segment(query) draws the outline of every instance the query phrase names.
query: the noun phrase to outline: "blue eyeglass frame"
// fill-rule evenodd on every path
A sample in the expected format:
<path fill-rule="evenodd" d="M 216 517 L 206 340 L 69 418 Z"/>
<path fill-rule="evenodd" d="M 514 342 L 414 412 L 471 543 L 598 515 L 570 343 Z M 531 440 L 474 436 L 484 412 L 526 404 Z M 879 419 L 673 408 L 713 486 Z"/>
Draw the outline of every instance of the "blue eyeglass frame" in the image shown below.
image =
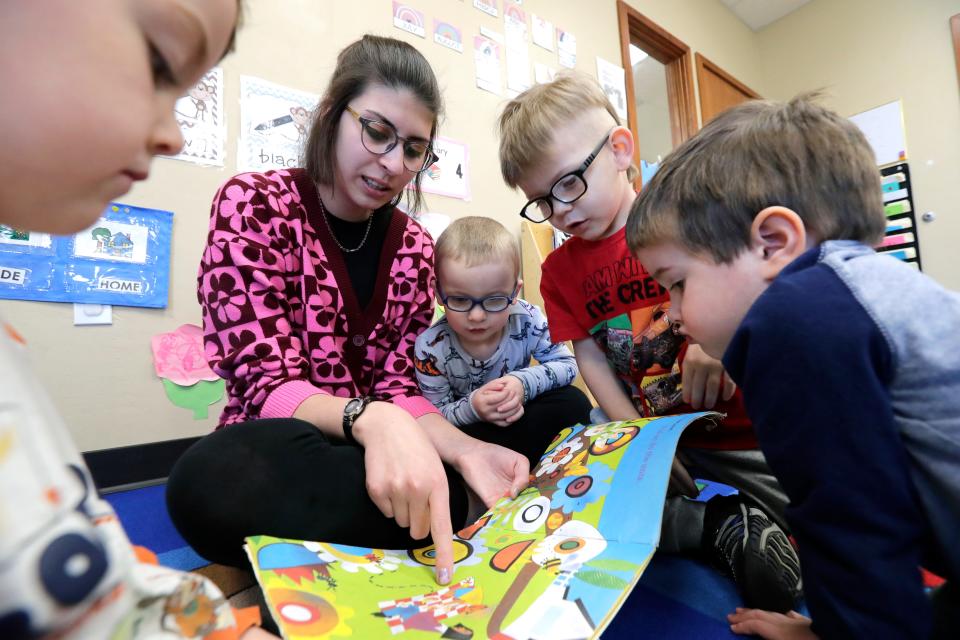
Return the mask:
<path fill-rule="evenodd" d="M 449 296 L 444 294 L 438 280 L 436 284 L 438 296 L 442 302 L 445 310 L 460 313 L 468 313 L 479 304 L 484 311 L 488 313 L 498 313 L 506 310 L 518 295 L 521 285 L 519 281 L 516 283 L 514 291 L 510 296 L 496 295 L 487 296 L 483 298 L 475 298 L 471 296 L 461 295 L 455 296 L 471 300 L 471 306 L 466 310 L 451 309 L 448 305 L 447 301 Z M 504 308 L 495 310 L 489 310 L 484 306 L 484 302 L 492 299 L 507 299 L 508 303 Z"/>

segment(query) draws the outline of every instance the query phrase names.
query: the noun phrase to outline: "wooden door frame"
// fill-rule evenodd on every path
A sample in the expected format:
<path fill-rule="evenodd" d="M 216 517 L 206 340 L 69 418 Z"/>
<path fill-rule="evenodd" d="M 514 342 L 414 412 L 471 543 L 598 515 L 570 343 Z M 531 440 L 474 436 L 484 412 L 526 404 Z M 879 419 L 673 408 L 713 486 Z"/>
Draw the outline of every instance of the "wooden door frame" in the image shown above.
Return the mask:
<path fill-rule="evenodd" d="M 697 113 L 694 94 L 691 52 L 688 46 L 622 0 L 617 0 L 617 9 L 620 37 L 622 65 L 625 70 L 625 85 L 627 96 L 628 126 L 632 131 L 637 132 L 637 121 L 633 77 L 629 51 L 631 39 L 635 40 L 646 53 L 666 67 L 668 103 L 671 127 L 671 137 L 674 148 L 698 131 Z M 639 141 L 636 142 L 634 154 L 635 165 L 640 166 Z"/>
<path fill-rule="evenodd" d="M 753 99 L 761 99 L 762 96 L 715 64 L 700 53 L 696 52 L 695 57 L 697 83 L 700 90 L 700 98 L 701 116 L 703 113 L 703 90 L 706 72 L 709 72 L 719 77 L 739 91 Z"/>

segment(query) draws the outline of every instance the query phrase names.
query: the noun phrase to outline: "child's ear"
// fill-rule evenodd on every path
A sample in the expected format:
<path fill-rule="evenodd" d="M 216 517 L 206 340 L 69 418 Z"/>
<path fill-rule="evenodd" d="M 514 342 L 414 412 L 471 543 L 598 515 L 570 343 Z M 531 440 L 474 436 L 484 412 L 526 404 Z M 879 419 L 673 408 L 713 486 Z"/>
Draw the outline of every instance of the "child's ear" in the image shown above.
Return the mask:
<path fill-rule="evenodd" d="M 617 168 L 621 171 L 625 171 L 630 167 L 634 160 L 634 139 L 631 131 L 627 128 L 623 126 L 617 126 L 610 134 L 611 145 Z"/>
<path fill-rule="evenodd" d="M 433 289 L 434 297 L 437 303 L 441 305 L 443 304 L 440 298 L 440 294 L 438 288 L 438 282 L 436 276 L 432 275 L 430 279 L 428 284 L 429 288 Z"/>
<path fill-rule="evenodd" d="M 519 298 L 520 294 L 523 284 L 523 279 L 518 277 L 517 282 L 515 286 L 515 294 L 513 298 L 512 302 L 516 302 L 517 298 Z"/>
<path fill-rule="evenodd" d="M 808 235 L 802 220 L 796 212 L 788 208 L 780 206 L 770 206 L 759 212 L 754 219 L 751 228 L 751 246 L 762 260 L 762 276 L 770 282 L 779 274 L 781 270 L 806 251 L 808 247 Z"/>

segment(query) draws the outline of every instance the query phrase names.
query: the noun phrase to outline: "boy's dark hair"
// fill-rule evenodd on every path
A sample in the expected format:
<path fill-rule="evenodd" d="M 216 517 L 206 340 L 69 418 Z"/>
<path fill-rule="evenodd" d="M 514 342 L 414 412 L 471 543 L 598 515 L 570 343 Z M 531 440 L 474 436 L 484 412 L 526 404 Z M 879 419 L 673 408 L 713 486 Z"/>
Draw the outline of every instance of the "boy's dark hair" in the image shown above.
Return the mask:
<path fill-rule="evenodd" d="M 406 89 L 416 96 L 434 116 L 429 139 L 432 146 L 443 109 L 443 101 L 435 74 L 426 59 L 416 48 L 402 41 L 368 34 L 344 48 L 338 55 L 336 68 L 316 110 L 304 151 L 304 166 L 311 179 L 318 183 L 332 186 L 336 167 L 335 144 L 341 116 L 350 101 L 375 84 L 394 89 Z M 416 212 L 424 201 L 420 187 L 423 173 L 417 173 L 408 196 L 408 211 Z M 402 199 L 402 192 L 393 201 L 394 206 Z"/>
<path fill-rule="evenodd" d="M 792 209 L 801 217 L 807 230 L 816 240 L 851 239 L 874 245 L 883 236 L 885 225 L 880 179 L 873 152 L 861 131 L 850 121 L 816 103 L 819 93 L 804 93 L 787 102 L 748 101 L 721 114 L 667 156 L 659 169 L 635 200 L 626 224 L 626 238 L 631 251 L 662 241 L 674 241 L 696 254 L 709 254 L 717 263 L 728 263 L 749 246 L 751 226 L 756 215 L 767 206 L 779 205 Z"/>

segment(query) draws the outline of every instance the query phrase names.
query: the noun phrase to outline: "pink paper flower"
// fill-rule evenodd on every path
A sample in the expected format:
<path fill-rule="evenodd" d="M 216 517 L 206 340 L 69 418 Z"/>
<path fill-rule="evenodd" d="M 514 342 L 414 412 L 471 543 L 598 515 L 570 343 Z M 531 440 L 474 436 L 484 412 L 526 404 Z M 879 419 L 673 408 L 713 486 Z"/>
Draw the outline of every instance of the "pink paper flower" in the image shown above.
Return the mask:
<path fill-rule="evenodd" d="M 151 340 L 156 375 L 182 386 L 191 386 L 202 380 L 215 381 L 220 378 L 210 369 L 205 358 L 202 329 L 196 325 L 184 324 L 172 332 L 157 334 Z"/>

